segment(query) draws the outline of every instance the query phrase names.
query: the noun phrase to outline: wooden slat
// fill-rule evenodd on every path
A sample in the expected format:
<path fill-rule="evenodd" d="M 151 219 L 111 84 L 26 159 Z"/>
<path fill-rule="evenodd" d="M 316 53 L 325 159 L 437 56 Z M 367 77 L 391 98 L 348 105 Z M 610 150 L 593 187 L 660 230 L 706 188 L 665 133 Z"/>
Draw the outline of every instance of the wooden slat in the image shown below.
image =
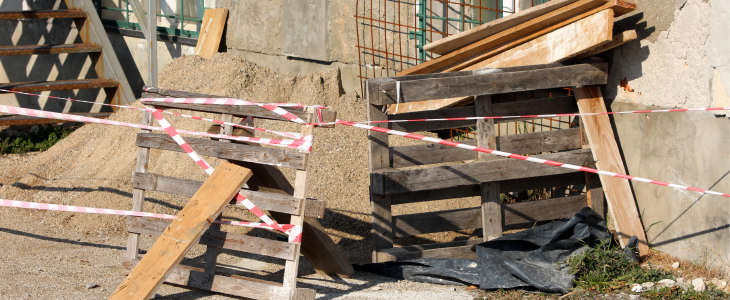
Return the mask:
<path fill-rule="evenodd" d="M 421 258 L 442 258 L 446 257 L 451 258 L 477 259 L 475 252 L 471 251 L 471 248 L 475 245 L 484 242 L 481 240 L 476 239 L 472 240 L 467 240 L 428 244 L 419 245 L 385 249 L 380 250 L 378 254 L 382 261 L 400 261 Z"/>
<path fill-rule="evenodd" d="M 166 274 L 181 261 L 184 256 L 210 225 L 212 220 L 218 216 L 225 206 L 252 175 L 250 170 L 225 162 L 214 171 L 204 184 L 180 212 L 150 249 L 140 262 L 114 292 L 110 299 L 148 299 L 153 296 L 156 288 L 163 280 Z"/>
<path fill-rule="evenodd" d="M 413 191 L 437 189 L 463 185 L 468 185 L 496 181 L 569 173 L 574 171 L 565 168 L 508 158 L 502 158 L 489 161 L 469 163 L 409 170 L 375 171 L 370 175 L 375 185 L 371 186 L 373 192 L 377 194 L 394 194 Z M 583 149 L 557 153 L 538 155 L 534 157 L 587 167 L 594 165 L 590 149 Z"/>
<path fill-rule="evenodd" d="M 639 240 L 639 252 L 644 255 L 648 254 L 649 247 L 630 185 L 627 180 L 615 177 L 601 175 L 600 179 L 610 208 L 613 214 L 614 224 L 617 231 L 619 240 L 624 248 L 631 236 L 637 236 Z M 581 116 L 581 122 L 584 126 L 585 132 L 596 160 L 598 169 L 622 174 L 626 174 L 623 162 L 614 134 L 613 128 L 607 115 L 597 115 L 595 116 Z M 606 107 L 599 88 L 583 88 L 575 91 L 581 113 L 599 113 L 607 111 Z"/>
<path fill-rule="evenodd" d="M 228 113 L 238 117 L 249 116 L 268 119 L 290 121 L 279 115 L 258 106 L 234 106 L 212 105 L 203 105 L 175 104 L 167 103 L 163 106 L 168 107 L 185 109 L 205 112 L 222 113 Z M 142 89 L 146 92 L 141 95 L 145 98 L 173 97 L 176 98 L 228 98 L 230 97 L 224 96 L 178 91 L 147 86 Z M 323 122 L 334 122 L 336 119 L 336 111 L 332 109 L 322 109 L 321 111 Z M 284 109 L 302 119 L 306 119 L 308 113 L 304 112 L 304 108 L 284 107 Z M 334 125 L 320 126 L 324 128 L 333 128 Z"/>
<path fill-rule="evenodd" d="M 472 208 L 402 215 L 393 217 L 393 225 L 396 237 L 406 237 L 421 234 L 478 228 L 482 226 L 481 208 Z M 504 213 L 504 225 L 512 225 L 566 218 L 572 216 L 581 209 L 587 206 L 586 195 L 566 197 L 515 203 L 503 205 Z"/>
<path fill-rule="evenodd" d="M 150 149 L 148 148 L 138 148 L 135 172 L 141 174 L 146 174 L 148 166 Z M 129 234 L 125 252 L 125 258 L 132 259 L 137 259 L 139 247 L 138 238 L 138 234 Z M 132 197 L 132 211 L 142 211 L 143 207 L 145 189 L 135 188 L 134 187 Z M 152 125 L 153 119 L 153 114 L 149 111 L 144 111 L 142 119 L 142 125 Z M 143 130 L 145 129 L 139 131 L 142 133 L 151 132 L 148 130 Z"/>
<path fill-rule="evenodd" d="M 583 64 L 526 71 L 487 73 L 479 75 L 403 81 L 401 85 L 401 95 L 400 102 L 405 103 L 436 99 L 471 96 L 475 95 L 496 94 L 563 87 L 584 86 L 607 84 L 607 64 L 603 63 Z M 399 77 L 393 77 L 388 81 L 384 82 L 377 87 L 376 99 L 370 98 L 370 103 L 380 105 L 396 103 L 396 81 Z"/>
<path fill-rule="evenodd" d="M 297 169 L 304 169 L 306 164 L 305 154 L 297 151 L 260 147 L 255 147 L 243 144 L 223 143 L 206 139 L 194 138 L 187 137 L 184 141 L 200 155 L 209 156 L 230 160 L 245 161 L 279 166 Z M 180 152 L 185 152 L 169 135 L 163 134 L 145 133 L 141 133 L 137 135 L 136 146 Z"/>
<path fill-rule="evenodd" d="M 165 278 L 165 282 L 176 285 L 183 286 L 236 296 L 259 300 L 276 299 L 314 299 L 316 294 L 315 290 L 302 288 L 292 289 L 282 287 L 279 283 L 267 281 L 219 272 L 218 271 L 214 277 L 204 273 L 203 269 L 196 268 L 180 265 L 173 268 Z M 122 272 L 129 273 L 139 262 L 139 260 L 124 260 L 122 266 Z"/>
<path fill-rule="evenodd" d="M 463 61 L 479 55 L 501 45 L 508 43 L 520 37 L 537 32 L 542 36 L 558 28 L 550 25 L 558 24 L 579 14 L 605 4 L 609 0 L 580 0 L 573 3 L 557 9 L 553 11 L 531 19 L 490 36 L 477 41 L 428 61 L 422 63 L 398 73 L 399 76 L 404 75 L 433 73 Z"/>
<path fill-rule="evenodd" d="M 291 259 L 295 256 L 293 244 L 284 242 L 222 231 L 210 228 L 201 237 L 199 243 L 204 245 L 256 254 L 284 259 Z M 159 237 L 171 222 L 162 221 L 158 221 L 135 217 L 128 217 L 126 224 L 127 232 L 141 234 L 153 237 Z"/>
<path fill-rule="evenodd" d="M 0 56 L 37 55 L 71 53 L 97 53 L 101 52 L 101 46 L 94 44 L 77 43 L 75 44 L 63 44 L 31 45 L 22 45 L 0 46 Z"/>
<path fill-rule="evenodd" d="M 570 173 L 535 177 L 523 179 L 507 180 L 500 182 L 500 190 L 503 192 L 519 192 L 528 190 L 548 188 L 559 186 L 581 185 L 585 183 L 583 172 L 574 172 Z M 480 189 L 478 184 L 474 184 L 433 190 L 428 190 L 398 194 L 391 195 L 393 205 L 458 198 L 480 196 Z"/>
<path fill-rule="evenodd" d="M 576 58 L 577 59 L 593 56 L 604 52 L 618 47 L 633 40 L 637 39 L 637 34 L 636 30 L 628 30 L 621 33 L 614 35 L 611 42 L 602 45 L 586 53 L 581 55 Z"/>
<path fill-rule="evenodd" d="M 532 7 L 514 14 L 491 21 L 469 30 L 458 33 L 425 45 L 422 49 L 438 54 L 443 55 L 452 51 L 469 45 L 506 30 L 511 29 L 521 24 L 523 24 L 533 19 L 571 4 L 579 0 L 555 0 L 543 4 Z"/>
<path fill-rule="evenodd" d="M 75 121 L 68 120 L 50 119 L 36 117 L 32 117 L 19 115 L 0 115 L 0 126 L 27 125 L 53 124 L 62 123 L 74 123 Z M 113 113 L 67 113 L 67 114 L 79 116 L 98 118 L 105 119 L 109 117 Z"/>
<path fill-rule="evenodd" d="M 553 98 L 501 103 L 493 103 L 494 116 L 507 116 L 549 114 L 576 113 L 578 109 L 573 96 L 566 96 Z M 406 120 L 440 118 L 450 118 L 474 116 L 474 106 L 466 106 L 464 107 L 448 108 L 391 115 L 388 115 L 389 120 Z M 468 120 L 464 121 L 438 121 L 391 123 L 391 129 L 408 132 L 416 132 L 472 126 L 476 124 L 476 120 Z M 531 119 L 529 118 L 513 118 L 511 119 L 494 119 L 495 123 L 500 123 L 517 122 Z"/>
<path fill-rule="evenodd" d="M 151 173 L 145 173 L 135 172 L 132 177 L 132 186 L 136 189 L 152 191 L 157 191 L 189 197 L 191 198 L 204 182 L 159 175 Z M 296 214 L 299 210 L 300 200 L 288 195 L 242 189 L 239 191 L 260 208 L 269 211 L 275 211 L 290 214 Z M 324 216 L 326 205 L 325 201 L 308 198 L 304 213 L 306 217 L 321 218 Z"/>
<path fill-rule="evenodd" d="M 19 19 L 38 18 L 86 18 L 87 15 L 85 11 L 77 9 L 68 10 L 64 9 L 60 9 L 58 10 L 31 10 L 9 11 L 4 11 L 0 12 L 0 19 L 5 20 Z"/>
<path fill-rule="evenodd" d="M 228 9 L 222 8 L 209 8 L 205 10 L 204 14 L 197 45 L 195 50 L 195 54 L 203 58 L 208 59 L 218 52 L 228 15 Z"/>
<path fill-rule="evenodd" d="M 482 182 L 480 185 L 481 207 L 481 226 L 483 230 L 483 241 L 494 239 L 502 236 L 502 214 L 500 194 L 500 182 Z M 489 149 L 501 150 L 497 143 L 497 135 L 494 119 L 477 120 L 477 146 Z M 475 116 L 479 117 L 490 116 L 494 116 L 492 105 L 492 98 L 488 95 L 475 96 Z M 497 157 L 487 153 L 477 152 L 477 157 L 479 161 L 485 161 L 497 159 Z"/>
<path fill-rule="evenodd" d="M 385 249 L 393 247 L 393 235 L 390 222 L 391 216 L 391 210 L 390 195 L 375 194 L 374 187 L 381 184 L 371 173 L 370 182 L 371 229 L 371 236 L 373 245 L 372 260 L 373 263 L 381 262 L 378 255 L 378 249 Z M 372 131 L 368 131 L 369 147 L 369 170 L 371 171 L 388 167 L 390 163 L 388 144 L 389 140 L 388 134 Z M 387 120 L 387 116 L 382 111 L 382 106 L 368 104 L 368 120 L 372 121 Z M 370 90 L 368 88 L 367 100 L 371 100 Z"/>
<path fill-rule="evenodd" d="M 565 129 L 519 134 L 497 137 L 497 143 L 502 151 L 519 154 L 527 154 L 558 151 L 577 149 L 581 149 L 580 128 L 572 128 L 570 129 Z M 391 150 L 393 168 L 400 168 L 418 165 L 423 165 L 452 162 L 468 161 L 477 159 L 477 152 L 469 150 L 438 144 L 429 144 L 425 145 L 419 145 L 392 147 Z M 459 142 L 470 145 L 476 145 L 476 140 L 468 140 Z"/>

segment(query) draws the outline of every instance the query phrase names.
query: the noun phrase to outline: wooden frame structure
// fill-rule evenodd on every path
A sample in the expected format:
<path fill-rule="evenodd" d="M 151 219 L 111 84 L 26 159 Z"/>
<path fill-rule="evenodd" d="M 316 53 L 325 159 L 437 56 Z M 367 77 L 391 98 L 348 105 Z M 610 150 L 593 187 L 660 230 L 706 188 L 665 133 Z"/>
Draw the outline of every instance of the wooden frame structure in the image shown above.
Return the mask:
<path fill-rule="evenodd" d="M 232 142 L 228 140 L 215 141 L 197 138 L 185 138 L 186 142 L 200 155 L 217 157 L 247 168 L 253 172 L 253 176 L 241 192 L 261 209 L 269 211 L 272 217 L 280 223 L 304 225 L 303 241 L 309 240 L 306 247 L 300 244 L 268 239 L 221 231 L 219 225 L 213 224 L 200 238 L 199 243 L 207 246 L 204 270 L 178 265 L 165 278 L 164 282 L 254 299 L 314 299 L 315 291 L 311 289 L 295 288 L 300 252 L 307 256 L 308 252 L 317 251 L 317 255 L 307 258 L 318 272 L 348 276 L 352 273 L 352 268 L 337 247 L 321 228 L 310 228 L 319 225 L 315 218 L 323 217 L 325 206 L 323 201 L 306 198 L 308 161 L 309 153 L 281 148 L 268 148 L 255 144 Z M 204 182 L 159 175 L 147 172 L 150 149 L 184 152 L 167 134 L 157 134 L 142 130 L 138 135 L 136 144 L 139 148 L 136 170 L 132 177 L 133 190 L 133 210 L 141 212 L 145 191 L 157 191 L 191 197 Z M 286 260 L 283 284 L 216 272 L 216 259 L 221 248 L 277 258 Z M 221 113 L 221 120 L 232 122 L 234 116 L 245 118 L 250 116 L 275 120 L 289 121 L 280 116 L 256 106 L 226 106 L 161 103 L 154 106 L 160 108 L 174 108 L 215 113 Z M 127 223 L 129 236 L 123 268 L 128 272 L 138 263 L 138 239 L 140 234 L 156 237 L 162 233 L 169 223 L 133 217 L 129 217 Z M 145 97 L 221 97 L 151 88 L 146 88 Z M 210 128 L 222 134 L 253 136 L 253 132 L 226 125 Z M 312 108 L 286 108 L 307 122 L 313 122 L 317 112 Z M 276 166 L 295 169 L 296 176 L 293 188 Z M 312 135 L 314 126 L 301 125 L 302 136 Z M 143 124 L 152 125 L 152 113 L 145 112 Z M 335 111 L 323 112 L 325 120 L 334 119 Z"/>
<path fill-rule="evenodd" d="M 373 262 L 404 260 L 425 257 L 475 257 L 470 248 L 475 244 L 501 236 L 504 226 L 570 217 L 582 208 L 588 206 L 603 215 L 604 194 L 598 176 L 580 172 L 441 145 L 390 146 L 386 133 L 369 131 L 369 144 L 371 183 L 370 194 L 372 213 Z M 484 116 L 552 114 L 580 112 L 574 96 L 527 101 L 496 103 L 491 95 L 524 91 L 605 84 L 607 79 L 607 65 L 603 63 L 569 65 L 555 64 L 508 68 L 486 72 L 482 70 L 373 79 L 366 81 L 369 121 Z M 583 133 L 582 127 L 504 136 L 497 136 L 494 124 L 527 120 L 523 119 L 492 119 L 486 120 L 386 123 L 373 123 L 377 126 L 407 132 L 425 131 L 470 126 L 477 126 L 477 139 L 466 142 L 483 147 L 521 154 L 537 154 L 536 157 L 584 166 L 595 167 L 593 154 Z M 476 196 L 481 196 L 481 207 L 393 216 L 391 212 L 393 205 Z M 423 234 L 483 227 L 484 239 L 400 247 L 394 247 L 394 238 Z M 386 115 L 384 105 L 462 96 L 475 96 L 475 106 Z M 587 193 L 580 195 L 501 205 L 500 194 L 567 185 L 585 185 Z M 426 166 L 439 163 L 456 163 L 444 166 Z M 400 95 L 397 94 L 396 81 L 400 82 Z M 412 167 L 426 165 L 418 170 Z M 477 160 L 469 163 L 457 162 Z"/>

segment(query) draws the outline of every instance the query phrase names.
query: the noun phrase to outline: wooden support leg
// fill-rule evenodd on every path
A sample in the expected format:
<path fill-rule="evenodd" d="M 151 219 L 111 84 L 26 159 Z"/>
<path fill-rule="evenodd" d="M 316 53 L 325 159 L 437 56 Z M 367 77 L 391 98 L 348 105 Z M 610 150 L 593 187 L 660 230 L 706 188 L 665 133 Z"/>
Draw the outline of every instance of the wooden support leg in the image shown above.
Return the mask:
<path fill-rule="evenodd" d="M 220 252 L 220 248 L 211 246 L 207 246 L 206 249 L 205 258 L 204 273 L 212 278 L 214 277 L 215 273 L 217 257 Z M 231 135 L 233 129 L 231 125 L 223 125 L 220 130 L 220 134 Z M 233 118 L 231 114 L 222 114 L 221 120 L 227 122 L 232 122 Z M 220 224 L 212 224 L 211 228 L 218 230 L 221 228 Z M 230 143 L 230 140 L 224 139 L 220 139 L 219 142 Z M 221 220 L 221 216 L 218 216 L 217 220 Z"/>
<path fill-rule="evenodd" d="M 613 216 L 620 243 L 623 247 L 633 235 L 639 238 L 639 250 L 641 254 L 646 255 L 649 249 L 645 234 L 634 198 L 628 181 L 620 178 L 601 175 L 600 178 L 608 204 Z M 626 174 L 611 124 L 607 115 L 596 115 L 592 116 L 581 116 L 581 122 L 584 126 L 587 137 L 598 169 L 618 173 Z M 590 87 L 588 88 L 576 88 L 575 93 L 580 113 L 599 113 L 608 111 L 598 87 Z"/>
<path fill-rule="evenodd" d="M 139 234 L 134 233 L 130 233 L 128 237 L 125 258 L 130 259 L 137 259 L 139 246 L 138 237 L 139 239 Z M 149 160 L 149 155 L 150 149 L 141 147 L 138 150 L 136 167 L 135 171 L 138 172 L 146 173 Z M 133 211 L 142 211 L 145 191 L 141 189 L 133 189 L 132 208 Z M 152 125 L 153 119 L 152 113 L 145 111 L 142 118 L 142 125 Z M 139 132 L 145 133 L 150 132 L 149 130 L 142 130 Z"/>
<path fill-rule="evenodd" d="M 220 165 L 206 181 L 165 230 L 130 274 L 117 289 L 110 299 L 136 299 L 145 300 L 154 294 L 155 289 L 165 276 L 169 272 L 180 262 L 187 252 L 199 239 L 203 234 L 252 174 L 250 170 L 226 162 Z"/>
<path fill-rule="evenodd" d="M 486 241 L 502 236 L 503 215 L 500 194 L 499 182 L 480 183 L 481 195 L 482 225 L 483 231 L 483 240 Z M 477 120 L 477 145 L 481 147 L 498 150 L 496 140 L 497 134 L 494 125 L 494 119 L 487 120 Z M 490 95 L 475 96 L 475 102 L 476 116 L 492 116 L 493 114 Z M 478 152 L 478 160 L 484 160 L 495 159 L 493 155 L 486 153 Z"/>
<path fill-rule="evenodd" d="M 373 246 L 372 259 L 373 263 L 385 261 L 385 258 L 379 258 L 379 249 L 388 249 L 393 247 L 393 234 L 391 208 L 391 195 L 380 195 L 372 192 L 374 186 L 383 184 L 382 182 L 374 180 L 377 177 L 371 177 L 371 186 L 370 199 L 372 212 L 371 219 L 371 233 Z M 390 167 L 390 155 L 388 145 L 388 134 L 368 130 L 370 162 L 370 172 Z M 369 120 L 373 121 L 380 120 L 387 120 L 386 114 L 382 112 L 382 106 L 368 105 Z"/>

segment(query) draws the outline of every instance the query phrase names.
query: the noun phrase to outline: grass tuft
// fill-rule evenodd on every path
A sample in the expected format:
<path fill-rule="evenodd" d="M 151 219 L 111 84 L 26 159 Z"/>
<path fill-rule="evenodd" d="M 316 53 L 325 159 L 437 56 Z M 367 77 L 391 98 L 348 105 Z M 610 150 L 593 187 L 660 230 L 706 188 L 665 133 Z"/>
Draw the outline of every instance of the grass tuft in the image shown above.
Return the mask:
<path fill-rule="evenodd" d="M 45 151 L 70 134 L 80 126 L 54 125 L 40 125 L 35 127 L 31 130 L 18 137 L 0 137 L 0 154 L 13 154 L 40 151 Z"/>

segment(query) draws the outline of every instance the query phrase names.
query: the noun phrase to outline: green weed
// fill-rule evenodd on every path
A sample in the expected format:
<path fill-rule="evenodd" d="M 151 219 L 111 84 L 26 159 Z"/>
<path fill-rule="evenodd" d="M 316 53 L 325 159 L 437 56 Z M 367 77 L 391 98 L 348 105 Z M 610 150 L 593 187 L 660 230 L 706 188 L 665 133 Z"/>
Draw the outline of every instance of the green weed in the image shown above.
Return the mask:
<path fill-rule="evenodd" d="M 79 127 L 77 126 L 53 125 L 39 125 L 34 129 L 18 137 L 12 137 L 0 138 L 0 154 L 17 153 L 22 153 L 38 151 L 45 151 L 62 139 L 66 137 Z"/>

